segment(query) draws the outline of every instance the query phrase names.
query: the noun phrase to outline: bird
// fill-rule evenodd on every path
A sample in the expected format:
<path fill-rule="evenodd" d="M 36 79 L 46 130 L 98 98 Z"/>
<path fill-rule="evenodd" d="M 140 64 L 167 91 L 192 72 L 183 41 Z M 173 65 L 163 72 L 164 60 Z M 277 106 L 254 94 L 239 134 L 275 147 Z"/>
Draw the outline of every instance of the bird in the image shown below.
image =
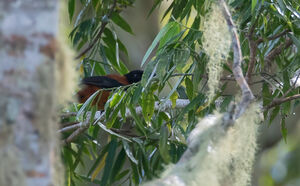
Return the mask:
<path fill-rule="evenodd" d="M 142 70 L 133 70 L 126 74 L 122 76 L 123 75 L 114 74 L 110 74 L 103 76 L 96 76 L 86 77 L 82 79 L 81 84 L 83 85 L 81 90 L 77 92 L 77 95 L 79 103 L 83 103 L 93 94 L 97 91 L 101 89 L 114 88 L 128 85 L 139 82 L 142 78 L 143 72 Z M 103 90 L 95 99 L 96 101 L 99 100 L 97 106 L 99 110 L 104 110 L 105 103 L 106 103 L 110 94 L 110 90 Z M 101 96 L 100 98 L 98 97 Z M 92 103 L 95 104 L 97 103 Z"/>

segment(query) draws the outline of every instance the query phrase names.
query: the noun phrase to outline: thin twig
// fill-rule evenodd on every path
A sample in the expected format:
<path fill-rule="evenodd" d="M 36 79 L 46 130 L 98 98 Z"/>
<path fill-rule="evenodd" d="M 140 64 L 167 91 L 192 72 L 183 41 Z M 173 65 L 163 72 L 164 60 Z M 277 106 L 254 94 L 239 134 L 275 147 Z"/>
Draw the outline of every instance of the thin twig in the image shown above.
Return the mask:
<path fill-rule="evenodd" d="M 300 74 L 300 72 L 295 79 L 295 80 L 289 90 L 285 92 L 283 96 L 281 97 L 285 97 L 292 91 L 296 88 L 296 84 L 299 78 Z"/>
<path fill-rule="evenodd" d="M 63 140 L 63 145 L 66 145 L 72 142 L 73 141 L 75 141 L 73 140 L 85 131 L 85 130 L 89 128 L 89 126 L 83 126 L 85 127 L 81 127 L 79 128 L 70 135 L 67 139 Z"/>
<path fill-rule="evenodd" d="M 296 99 L 300 98 L 300 94 L 297 94 L 295 95 L 283 98 L 277 99 L 276 99 L 273 101 L 268 105 L 264 108 L 264 110 L 268 110 L 273 107 L 277 106 L 283 103 Z"/>
<path fill-rule="evenodd" d="M 103 33 L 106 26 L 109 22 L 108 20 L 103 20 L 102 19 L 102 23 L 100 27 L 99 31 L 94 40 L 90 43 L 86 49 L 82 51 L 79 55 L 75 57 L 75 59 L 79 59 L 84 55 L 92 48 L 93 48 L 93 47 L 101 37 L 102 33 Z M 116 6 L 117 2 L 117 0 L 114 0 L 113 4 L 108 13 L 106 16 L 107 16 L 107 19 L 109 19 L 111 16 Z"/>
<path fill-rule="evenodd" d="M 249 44 L 250 54 L 250 58 L 248 66 L 248 69 L 246 74 L 246 78 L 247 82 L 250 82 L 251 78 L 251 75 L 253 71 L 255 65 L 256 59 L 257 49 L 257 45 L 255 41 L 254 41 L 252 37 L 249 36 L 248 38 Z"/>
<path fill-rule="evenodd" d="M 80 122 L 76 121 L 73 121 L 71 122 L 65 123 L 61 123 L 61 127 L 66 127 L 71 126 Z"/>
<path fill-rule="evenodd" d="M 63 141 L 63 145 L 66 145 L 73 141 L 77 137 L 87 129 L 89 128 L 90 120 L 91 120 L 91 116 L 92 115 L 88 114 L 86 120 L 77 124 L 76 124 L 72 126 L 66 127 L 60 130 L 61 132 L 64 131 L 72 130 L 70 128 L 74 129 L 76 128 L 75 126 L 79 127 L 69 136 L 64 140 Z"/>
<path fill-rule="evenodd" d="M 284 35 L 290 31 L 287 29 L 283 31 L 282 32 L 266 38 L 266 40 L 270 41 L 273 40 L 274 40 Z M 264 41 L 264 40 L 261 36 L 260 38 L 256 40 L 256 43 L 257 45 Z"/>
<path fill-rule="evenodd" d="M 61 133 L 77 129 L 81 127 L 82 125 L 82 123 L 80 122 L 75 122 L 77 123 L 73 123 L 73 124 L 68 126 L 64 126 L 63 128 L 58 130 L 58 133 Z"/>
<path fill-rule="evenodd" d="M 293 44 L 293 41 L 291 39 L 287 39 L 286 42 L 279 45 L 269 52 L 269 53 L 264 59 L 266 66 L 265 64 L 265 68 L 268 68 L 273 60 L 280 54 L 281 54 L 282 51 L 287 48 Z"/>
<path fill-rule="evenodd" d="M 63 113 L 60 115 L 61 119 L 65 119 L 71 117 L 72 116 L 76 116 L 77 114 L 77 112 L 66 112 L 68 113 Z"/>
<path fill-rule="evenodd" d="M 250 82 L 251 77 L 255 64 L 256 60 L 257 46 L 256 42 L 255 42 L 253 37 L 256 25 L 258 21 L 259 17 L 259 16 L 257 16 L 254 22 L 250 28 L 249 27 L 249 31 L 247 35 L 247 36 L 249 43 L 250 54 L 250 58 L 248 66 L 248 69 L 246 75 L 246 81 L 249 82 Z M 261 13 L 257 14 L 259 15 Z M 262 10 L 261 8 L 260 11 Z"/>
<path fill-rule="evenodd" d="M 170 76 L 170 77 L 185 76 L 192 76 L 195 74 L 189 73 L 175 73 Z M 235 78 L 230 75 L 228 76 L 223 77 L 219 80 L 226 81 L 235 81 Z M 201 78 L 209 79 L 208 78 L 208 76 L 206 75 L 202 75 Z"/>

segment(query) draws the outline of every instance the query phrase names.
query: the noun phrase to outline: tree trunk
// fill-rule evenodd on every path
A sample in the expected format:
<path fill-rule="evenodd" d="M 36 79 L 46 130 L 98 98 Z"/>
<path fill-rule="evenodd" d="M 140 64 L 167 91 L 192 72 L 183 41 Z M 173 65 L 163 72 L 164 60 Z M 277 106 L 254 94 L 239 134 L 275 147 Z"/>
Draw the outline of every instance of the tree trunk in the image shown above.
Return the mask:
<path fill-rule="evenodd" d="M 61 185 L 63 176 L 56 171 L 60 165 L 58 146 L 56 133 L 55 108 L 56 103 L 54 93 L 55 78 L 54 73 L 55 57 L 55 46 L 58 29 L 58 0 L 52 0 L 43 1 L 39 0 L 24 0 L 20 1 L 12 0 L 0 0 L 0 96 L 0 157 L 1 161 L 0 166 L 0 185 L 6 186 L 23 185 L 36 185 L 40 186 L 47 185 Z"/>

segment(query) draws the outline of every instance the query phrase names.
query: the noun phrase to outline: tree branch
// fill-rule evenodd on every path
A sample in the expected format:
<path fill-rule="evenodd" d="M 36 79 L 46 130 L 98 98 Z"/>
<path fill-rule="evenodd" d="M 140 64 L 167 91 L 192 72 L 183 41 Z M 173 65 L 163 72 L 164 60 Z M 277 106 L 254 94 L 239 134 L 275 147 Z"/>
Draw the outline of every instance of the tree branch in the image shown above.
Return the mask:
<path fill-rule="evenodd" d="M 270 41 L 273 40 L 274 40 L 284 35 L 290 31 L 287 29 L 285 30 L 280 33 L 274 35 L 267 38 L 266 39 Z M 256 40 L 256 43 L 257 45 L 263 42 L 264 40 L 261 36 L 260 38 Z"/>
<path fill-rule="evenodd" d="M 286 102 L 296 99 L 300 98 L 300 94 L 297 94 L 295 95 L 283 98 L 273 100 L 270 104 L 265 107 L 264 110 L 267 110 L 271 108 L 279 105 L 285 102 Z"/>
<path fill-rule="evenodd" d="M 242 98 L 237 108 L 233 118 L 236 119 L 240 117 L 242 113 L 243 114 L 247 107 L 254 98 L 254 96 L 248 85 L 247 81 L 246 81 L 242 72 L 241 66 L 242 58 L 242 54 L 241 50 L 240 43 L 237 31 L 232 19 L 230 12 L 224 0 L 219 0 L 222 8 L 224 19 L 225 17 L 228 26 L 231 31 L 232 37 L 232 43 L 234 56 L 233 65 L 233 73 L 237 82 L 240 87 L 242 91 Z"/>
<path fill-rule="evenodd" d="M 66 132 L 68 131 L 75 130 L 67 139 L 63 140 L 63 145 L 69 144 L 71 142 L 79 135 L 89 128 L 90 119 L 90 112 L 87 112 L 88 116 L 85 121 L 80 122 L 78 123 L 74 123 L 74 124 L 70 126 L 64 127 L 61 129 L 57 131 L 60 133 Z M 167 100 L 165 104 L 161 105 L 160 102 L 155 102 L 155 110 L 161 109 L 162 110 L 173 109 L 172 106 L 172 102 L 169 100 Z M 187 106 L 190 102 L 188 99 L 177 99 L 176 101 L 176 105 L 175 109 L 181 109 Z M 104 112 L 100 111 L 97 111 L 93 120 L 93 124 L 96 124 L 97 122 L 101 122 L 105 121 L 105 118 L 103 117 L 105 114 L 105 110 Z M 125 117 L 128 118 L 132 116 L 130 110 L 128 109 L 126 109 Z M 136 107 L 136 112 L 138 115 L 142 114 L 142 108 L 140 107 Z M 121 117 L 120 113 L 117 117 Z"/>
<path fill-rule="evenodd" d="M 264 60 L 266 64 L 265 66 L 267 66 L 265 67 L 270 66 L 267 64 L 270 64 L 275 58 L 276 57 L 280 54 L 281 54 L 282 51 L 287 48 L 293 44 L 293 41 L 291 39 L 287 39 L 286 42 L 279 45 L 275 48 L 269 52 L 269 53 L 264 59 Z"/>
<path fill-rule="evenodd" d="M 257 51 L 257 43 L 255 42 L 253 37 L 255 28 L 258 21 L 259 16 L 258 15 L 253 24 L 249 29 L 248 35 L 247 36 L 249 43 L 250 55 L 250 59 L 247 72 L 246 75 L 246 81 L 249 82 L 251 78 L 251 75 L 253 71 L 253 69 L 255 65 L 256 59 L 255 59 Z"/>
<path fill-rule="evenodd" d="M 246 74 L 246 78 L 247 82 L 250 82 L 251 78 L 251 75 L 253 71 L 255 65 L 256 59 L 257 49 L 257 45 L 255 41 L 254 41 L 252 37 L 249 36 L 248 38 L 249 44 L 250 54 L 250 58 L 248 66 L 248 69 Z"/>
<path fill-rule="evenodd" d="M 102 23 L 101 25 L 98 33 L 95 38 L 89 45 L 86 49 L 82 51 L 79 55 L 75 57 L 75 59 L 79 59 L 89 51 L 97 42 L 101 37 L 102 33 L 103 33 L 106 26 L 109 22 L 108 19 L 110 18 L 116 6 L 117 2 L 117 0 L 114 0 L 113 4 L 108 13 L 108 14 L 103 16 L 103 19 L 106 15 L 108 17 L 104 18 L 108 20 L 103 20 L 102 19 Z"/>

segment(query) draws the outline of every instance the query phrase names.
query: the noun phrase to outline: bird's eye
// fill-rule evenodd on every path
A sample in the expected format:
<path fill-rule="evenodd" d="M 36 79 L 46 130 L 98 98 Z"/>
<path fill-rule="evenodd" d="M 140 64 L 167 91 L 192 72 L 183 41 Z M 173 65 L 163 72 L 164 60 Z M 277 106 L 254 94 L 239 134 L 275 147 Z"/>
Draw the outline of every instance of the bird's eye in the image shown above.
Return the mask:
<path fill-rule="evenodd" d="M 79 99 L 82 100 L 84 99 L 84 95 L 79 95 Z"/>

